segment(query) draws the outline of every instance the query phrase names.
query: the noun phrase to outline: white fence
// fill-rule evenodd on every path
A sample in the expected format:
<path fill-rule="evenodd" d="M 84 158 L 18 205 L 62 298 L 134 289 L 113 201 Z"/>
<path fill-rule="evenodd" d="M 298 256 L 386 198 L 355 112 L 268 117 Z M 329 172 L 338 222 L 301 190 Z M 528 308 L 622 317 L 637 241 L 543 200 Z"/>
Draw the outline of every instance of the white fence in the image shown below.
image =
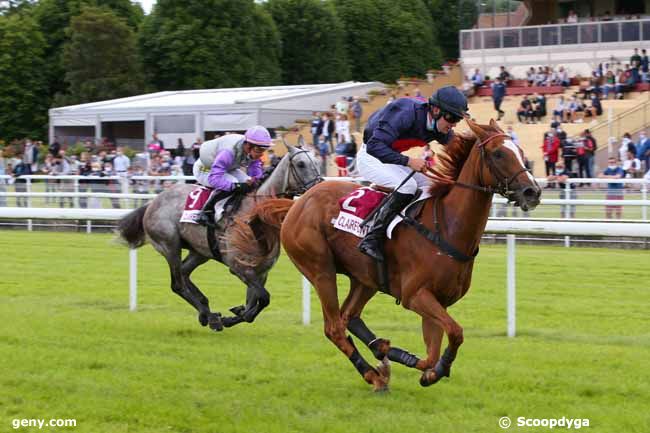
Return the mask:
<path fill-rule="evenodd" d="M 636 237 L 650 237 L 650 223 L 642 222 L 616 222 L 548 220 L 494 219 L 489 219 L 486 229 L 486 233 L 507 234 L 507 308 L 508 312 L 507 329 L 507 335 L 514 338 L 516 313 L 515 306 L 516 279 L 515 268 L 515 235 L 530 234 L 615 236 Z M 125 209 L 77 209 L 47 208 L 12 208 L 0 207 L 0 219 L 24 219 L 28 218 L 51 219 L 108 220 L 117 220 L 130 211 Z M 130 259 L 129 272 L 129 302 L 131 311 L 135 311 L 137 307 L 137 257 L 135 249 L 130 249 L 129 254 Z M 303 324 L 310 324 L 311 296 L 310 285 L 303 276 Z"/>

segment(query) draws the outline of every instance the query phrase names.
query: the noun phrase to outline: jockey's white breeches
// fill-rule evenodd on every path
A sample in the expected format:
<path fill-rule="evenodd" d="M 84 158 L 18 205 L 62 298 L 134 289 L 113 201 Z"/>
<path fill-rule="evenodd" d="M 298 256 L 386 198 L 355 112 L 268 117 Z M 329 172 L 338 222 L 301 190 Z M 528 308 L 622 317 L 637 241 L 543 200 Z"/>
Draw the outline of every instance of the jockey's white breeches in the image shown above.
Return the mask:
<path fill-rule="evenodd" d="M 210 168 L 205 167 L 199 159 L 193 164 L 193 175 L 201 185 L 212 188 L 208 180 L 210 172 Z M 225 179 L 229 180 L 234 183 L 242 182 L 246 182 L 250 177 L 243 171 L 239 169 L 235 169 L 228 172 L 223 175 Z"/>
<path fill-rule="evenodd" d="M 409 167 L 395 164 L 386 164 L 377 159 L 366 152 L 366 146 L 364 143 L 357 155 L 356 162 L 360 176 L 369 181 L 381 186 L 392 188 L 397 188 L 400 184 L 412 171 Z M 416 173 L 413 177 L 406 182 L 398 191 L 406 194 L 415 194 L 418 188 L 426 187 L 432 184 L 432 180 L 420 173 Z"/>

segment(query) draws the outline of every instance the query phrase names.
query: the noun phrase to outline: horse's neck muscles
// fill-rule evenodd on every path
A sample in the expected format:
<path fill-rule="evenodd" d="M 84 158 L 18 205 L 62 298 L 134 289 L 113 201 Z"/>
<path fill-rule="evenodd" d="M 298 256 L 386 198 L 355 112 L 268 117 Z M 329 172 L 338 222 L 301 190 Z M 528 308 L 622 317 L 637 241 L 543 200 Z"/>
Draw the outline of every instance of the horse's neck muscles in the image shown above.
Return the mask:
<path fill-rule="evenodd" d="M 484 232 L 488 217 L 493 195 L 464 187 L 456 186 L 442 199 L 442 211 L 438 218 L 445 218 L 441 221 L 444 228 L 443 236 L 458 249 L 468 255 L 472 254 L 478 245 Z M 458 181 L 466 184 L 479 185 L 480 155 L 476 147 L 462 168 Z"/>

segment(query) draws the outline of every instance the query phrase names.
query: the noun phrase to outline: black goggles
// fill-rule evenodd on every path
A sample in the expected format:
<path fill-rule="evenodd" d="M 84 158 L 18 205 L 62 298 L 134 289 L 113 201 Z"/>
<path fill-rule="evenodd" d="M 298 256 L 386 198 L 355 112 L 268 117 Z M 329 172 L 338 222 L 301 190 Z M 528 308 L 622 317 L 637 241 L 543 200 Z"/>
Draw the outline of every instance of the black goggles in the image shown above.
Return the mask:
<path fill-rule="evenodd" d="M 461 117 L 449 112 L 444 112 L 443 111 L 442 116 L 447 122 L 454 124 L 459 122 L 465 117 Z"/>

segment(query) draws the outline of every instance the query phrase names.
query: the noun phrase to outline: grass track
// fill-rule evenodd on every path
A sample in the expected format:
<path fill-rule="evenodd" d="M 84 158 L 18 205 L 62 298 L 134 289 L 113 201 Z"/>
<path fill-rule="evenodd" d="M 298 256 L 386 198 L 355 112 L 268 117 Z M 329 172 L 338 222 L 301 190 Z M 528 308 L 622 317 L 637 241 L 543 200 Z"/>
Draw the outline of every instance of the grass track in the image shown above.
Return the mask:
<path fill-rule="evenodd" d="M 284 255 L 272 273 L 268 284 L 273 303 L 253 325 L 243 324 L 217 335 L 199 326 L 192 308 L 170 291 L 166 263 L 148 246 L 139 251 L 139 312 L 128 313 L 128 253 L 107 235 L 0 232 L 0 247 L 3 254 L 0 276 L 0 356 L 3 366 L 0 378 L 0 432 L 11 431 L 12 418 L 77 418 L 77 427 L 41 431 L 114 432 L 452 432 L 497 432 L 500 416 L 540 418 L 590 418 L 590 432 L 650 432 L 650 305 L 649 252 L 574 248 L 518 246 L 517 339 L 505 338 L 505 248 L 484 245 L 477 261 L 472 289 L 450 312 L 465 329 L 465 340 L 449 379 L 425 389 L 418 386 L 419 373 L 394 364 L 390 394 L 374 395 L 349 363 L 322 334 L 320 306 L 313 296 L 312 326 L 301 326 L 300 276 Z M 390 339 L 397 345 L 420 355 L 424 354 L 418 318 L 382 295 L 370 302 L 364 317 L 376 334 Z M 243 302 L 244 289 L 221 265 L 208 264 L 196 271 L 194 280 L 210 299 L 213 308 L 223 310 Z M 513 428 L 509 431 L 550 431 L 546 428 Z"/>

